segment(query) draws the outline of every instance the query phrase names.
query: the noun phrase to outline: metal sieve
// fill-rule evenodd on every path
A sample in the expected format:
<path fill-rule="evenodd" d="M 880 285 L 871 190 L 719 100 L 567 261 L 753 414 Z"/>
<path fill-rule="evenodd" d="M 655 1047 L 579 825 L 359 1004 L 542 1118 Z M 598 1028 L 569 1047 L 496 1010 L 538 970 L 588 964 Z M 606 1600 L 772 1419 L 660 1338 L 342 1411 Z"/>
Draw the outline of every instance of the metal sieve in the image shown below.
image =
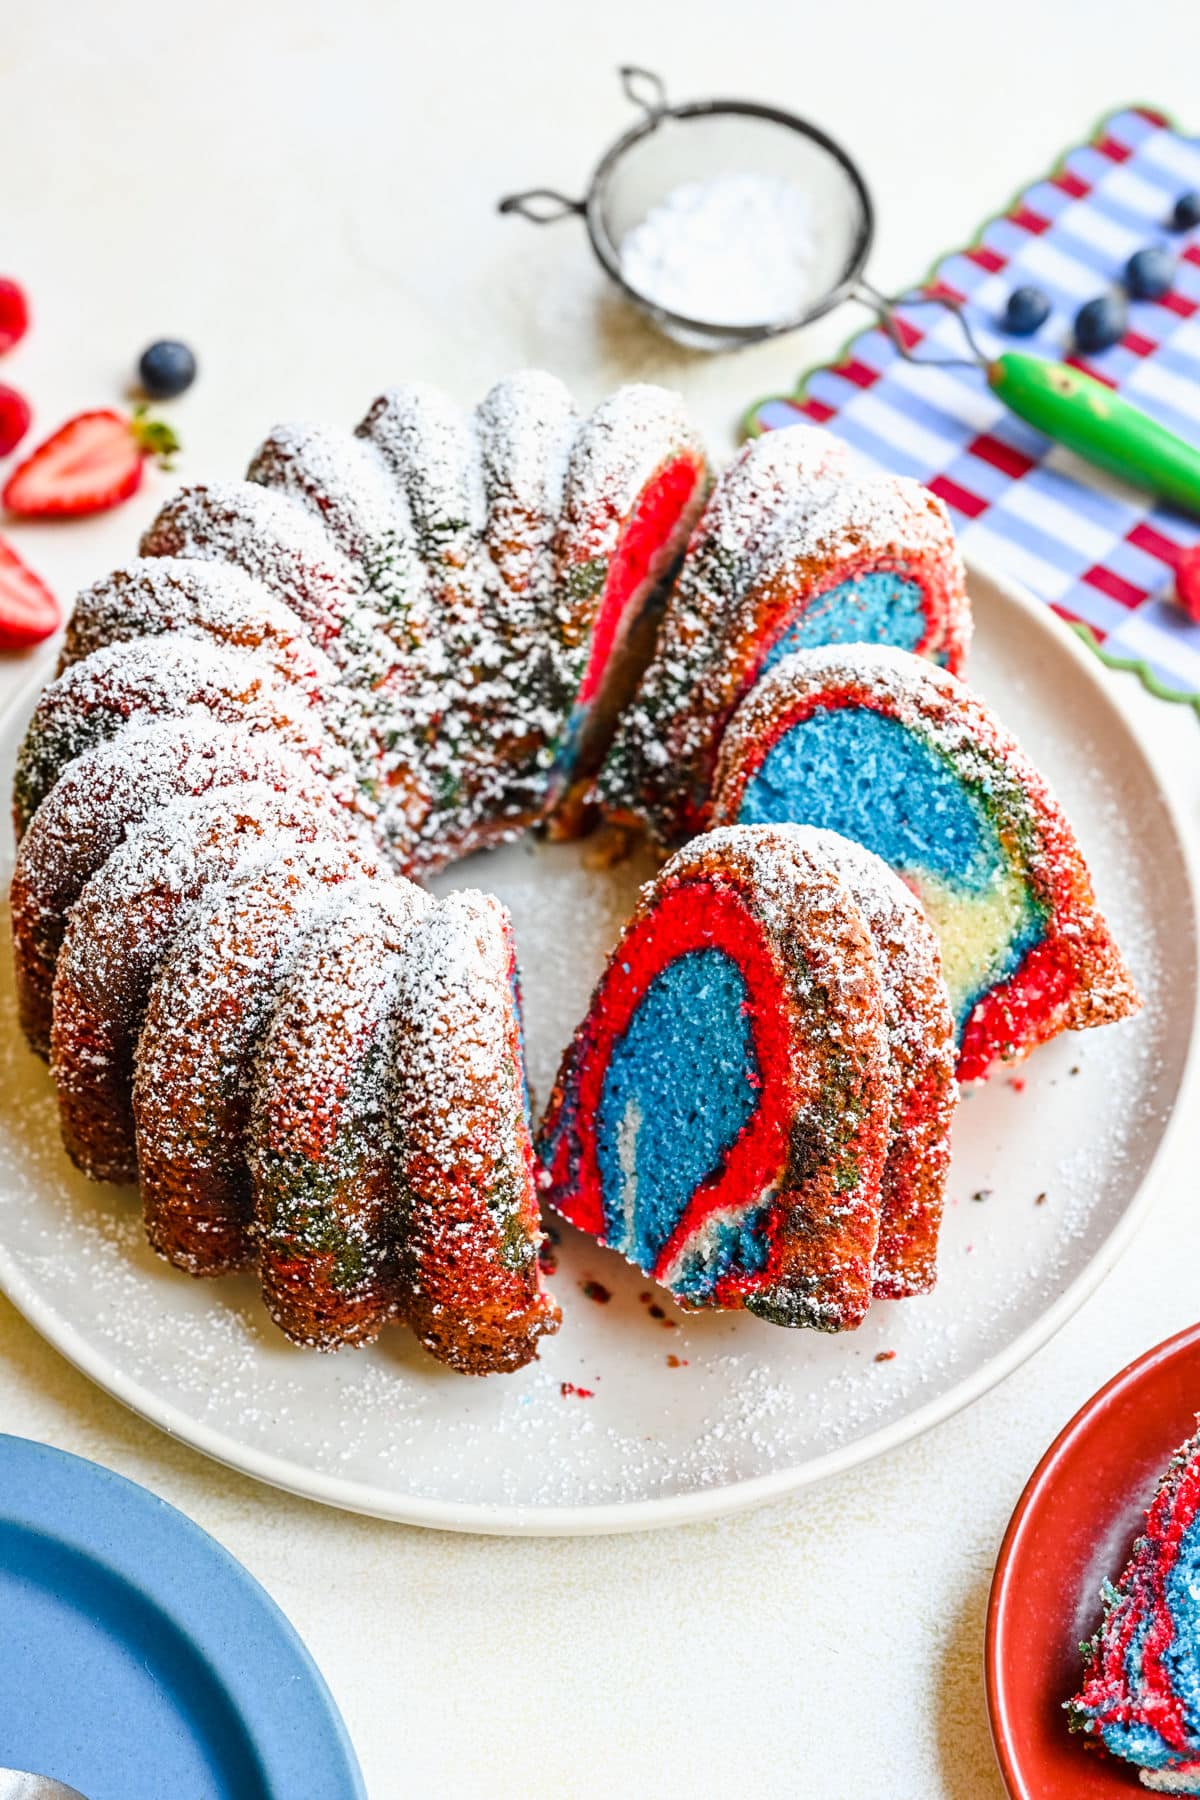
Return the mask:
<path fill-rule="evenodd" d="M 543 225 L 577 214 L 584 219 L 593 251 L 610 279 L 667 334 L 688 347 L 713 350 L 733 348 L 801 327 L 855 294 L 873 237 L 874 213 L 866 183 L 851 157 L 818 127 L 791 113 L 762 104 L 729 99 L 708 99 L 670 106 L 660 77 L 638 67 L 624 66 L 618 71 L 625 94 L 642 111 L 640 120 L 612 144 L 598 163 L 583 199 L 574 200 L 547 186 L 505 196 L 498 209 Z M 733 324 L 674 312 L 631 284 L 622 266 L 621 246 L 627 233 L 684 181 L 705 180 L 734 170 L 786 179 L 809 198 L 818 239 L 810 289 L 793 316 L 750 324 Z"/>

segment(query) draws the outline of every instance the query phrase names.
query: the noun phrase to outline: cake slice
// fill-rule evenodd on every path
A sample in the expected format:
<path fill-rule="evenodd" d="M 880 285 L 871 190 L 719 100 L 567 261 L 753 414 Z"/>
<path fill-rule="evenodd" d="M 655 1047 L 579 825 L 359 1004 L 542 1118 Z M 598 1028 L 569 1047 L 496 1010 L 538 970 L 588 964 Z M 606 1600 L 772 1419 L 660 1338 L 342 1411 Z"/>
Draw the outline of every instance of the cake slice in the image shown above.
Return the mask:
<path fill-rule="evenodd" d="M 564 1216 L 658 1280 L 685 1306 L 745 1307 L 776 1324 L 838 1330 L 859 1324 L 871 1300 L 891 1118 L 891 1066 L 879 959 L 870 929 L 838 873 L 788 828 L 737 828 L 709 833 L 678 853 L 643 891 L 565 1059 L 538 1138 L 545 1196 Z"/>
<path fill-rule="evenodd" d="M 1147 1514 L 1145 1528 L 1115 1586 L 1104 1585 L 1104 1622 L 1083 1649 L 1085 1677 L 1080 1691 L 1066 1705 L 1071 1729 L 1137 1768 L 1142 1786 L 1162 1793 L 1200 1795 L 1200 1433 L 1180 1447 L 1163 1476 Z"/>
<path fill-rule="evenodd" d="M 997 1060 L 1014 1061 L 1062 1030 L 1104 1025 L 1133 1013 L 1140 1004 L 1129 972 L 1094 898 L 1091 879 L 1069 823 L 1030 760 L 980 700 L 954 676 L 911 654 L 879 646 L 855 645 L 806 650 L 786 657 L 757 684 L 733 718 L 722 743 L 712 810 L 716 824 L 795 822 L 825 827 L 863 844 L 892 866 L 919 897 L 940 938 L 943 971 L 955 1016 L 960 1081 L 980 1079 Z"/>

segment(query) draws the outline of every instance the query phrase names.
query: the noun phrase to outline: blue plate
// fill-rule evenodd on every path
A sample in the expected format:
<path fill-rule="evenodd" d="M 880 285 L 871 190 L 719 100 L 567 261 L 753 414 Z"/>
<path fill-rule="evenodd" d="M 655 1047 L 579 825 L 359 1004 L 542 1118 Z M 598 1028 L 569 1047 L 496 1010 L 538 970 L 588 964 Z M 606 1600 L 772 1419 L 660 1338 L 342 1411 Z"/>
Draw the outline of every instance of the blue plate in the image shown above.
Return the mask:
<path fill-rule="evenodd" d="M 365 1800 L 365 1788 L 342 1720 L 319 1672 L 296 1632 L 265 1592 L 227 1552 L 176 1509 L 110 1470 L 44 1445 L 0 1434 L 0 1765 L 49 1774 L 78 1788 L 90 1800 Z"/>

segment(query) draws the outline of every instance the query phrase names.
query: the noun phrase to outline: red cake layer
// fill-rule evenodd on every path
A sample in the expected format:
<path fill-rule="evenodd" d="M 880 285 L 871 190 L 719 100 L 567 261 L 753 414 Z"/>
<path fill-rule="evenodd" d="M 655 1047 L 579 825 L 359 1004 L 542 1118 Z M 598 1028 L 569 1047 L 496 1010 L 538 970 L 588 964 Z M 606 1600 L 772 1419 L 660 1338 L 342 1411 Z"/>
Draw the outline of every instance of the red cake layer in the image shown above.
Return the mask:
<path fill-rule="evenodd" d="M 578 696 L 578 704 L 589 705 L 597 695 L 617 642 L 629 603 L 645 586 L 664 547 L 668 545 L 695 491 L 703 471 L 694 458 L 686 455 L 668 464 L 644 489 L 609 565 L 603 596 L 593 626 L 589 659 Z"/>
<path fill-rule="evenodd" d="M 717 948 L 737 964 L 749 997 L 760 1098 L 755 1114 L 711 1176 L 695 1191 L 658 1259 L 656 1275 L 669 1268 L 690 1235 L 715 1211 L 745 1207 L 778 1183 L 787 1161 L 791 1052 L 787 1004 L 775 962 L 760 924 L 736 889 L 715 882 L 692 880 L 672 884 L 659 896 L 652 915 L 637 921 L 622 941 L 620 963 L 614 963 L 592 1013 L 592 1044 L 579 1081 L 576 1124 L 582 1159 L 564 1215 L 600 1240 L 606 1237 L 604 1197 L 596 1144 L 595 1121 L 612 1051 L 627 1029 L 652 980 L 669 964 L 692 951 Z M 754 1277 L 729 1278 L 713 1295 L 719 1305 L 775 1276 L 772 1264 Z M 568 1153 L 566 1132 L 559 1139 L 551 1180 L 566 1193 L 572 1185 L 561 1161 Z"/>

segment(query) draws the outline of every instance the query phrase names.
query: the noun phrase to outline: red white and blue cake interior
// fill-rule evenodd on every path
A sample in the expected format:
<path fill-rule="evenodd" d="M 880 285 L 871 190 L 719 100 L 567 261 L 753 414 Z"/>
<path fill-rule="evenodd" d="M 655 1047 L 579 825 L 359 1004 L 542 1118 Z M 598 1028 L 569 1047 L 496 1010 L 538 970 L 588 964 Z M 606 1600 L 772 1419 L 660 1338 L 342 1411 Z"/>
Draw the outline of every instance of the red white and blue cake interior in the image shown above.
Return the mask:
<path fill-rule="evenodd" d="M 870 925 L 820 834 L 787 828 L 739 827 L 705 835 L 677 854 L 641 896 L 566 1058 L 539 1136 L 544 1192 L 563 1215 L 657 1279 L 685 1306 L 743 1307 L 777 1324 L 839 1330 L 861 1322 L 873 1291 L 897 1088 L 880 957 L 901 953 L 899 941 Z M 944 1080 L 935 1098 L 910 1094 L 909 1125 L 922 1102 L 938 1113 L 938 1131 L 929 1144 L 934 1239 L 947 1160 L 942 1139 L 948 1127 Z M 864 889 L 863 854 L 846 845 Z"/>
<path fill-rule="evenodd" d="M 1067 1705 L 1070 1728 L 1137 1767 L 1143 1786 L 1160 1792 L 1200 1796 L 1200 1438 L 1197 1434 L 1177 1451 L 1162 1479 L 1128 1563 L 1115 1586 L 1104 1588 L 1105 1618 L 1093 1639 L 1083 1647 L 1087 1675 L 1079 1692 Z"/>
<path fill-rule="evenodd" d="M 959 1079 L 980 1079 L 997 1059 L 1013 1061 L 1060 1030 L 1108 1023 L 1137 1009 L 1137 995 L 1107 926 L 1095 904 L 1090 877 L 1069 825 L 1040 775 L 986 707 L 948 672 L 890 647 L 859 645 L 808 650 L 786 658 L 751 692 L 723 738 L 713 809 L 715 823 L 799 822 L 835 830 L 872 850 L 898 872 L 921 900 L 940 937 L 943 971 L 956 1017 Z"/>

